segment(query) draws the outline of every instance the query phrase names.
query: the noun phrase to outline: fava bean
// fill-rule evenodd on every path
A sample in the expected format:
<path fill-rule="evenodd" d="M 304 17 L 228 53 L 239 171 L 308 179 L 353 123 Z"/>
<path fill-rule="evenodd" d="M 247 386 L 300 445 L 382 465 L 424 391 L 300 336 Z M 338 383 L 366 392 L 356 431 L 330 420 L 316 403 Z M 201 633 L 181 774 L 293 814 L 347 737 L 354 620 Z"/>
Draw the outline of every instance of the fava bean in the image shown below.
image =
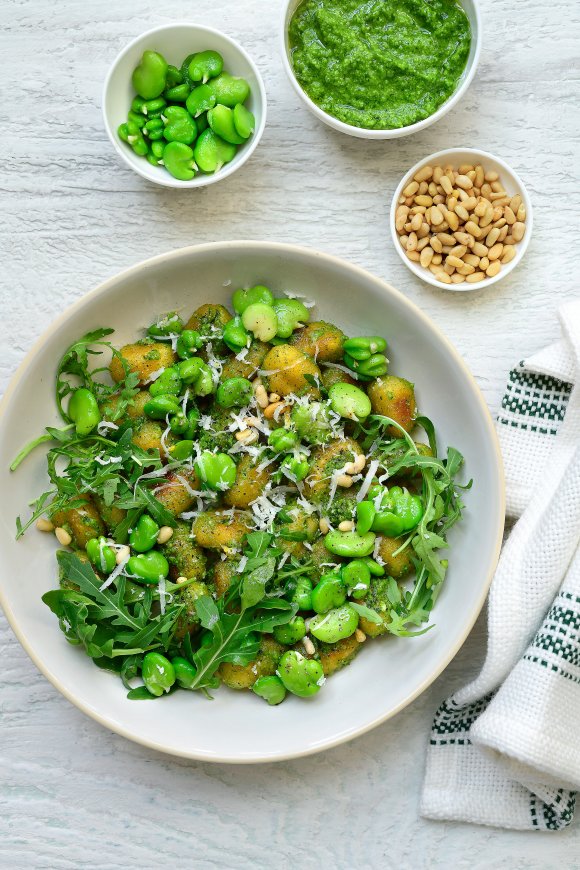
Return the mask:
<path fill-rule="evenodd" d="M 222 407 L 227 408 L 242 407 L 250 402 L 253 396 L 253 387 L 250 381 L 245 378 L 239 377 L 233 377 L 225 379 L 219 386 L 216 393 L 216 401 Z"/>
<path fill-rule="evenodd" d="M 149 584 L 157 584 L 160 579 L 166 578 L 169 572 L 169 565 L 167 560 L 163 554 L 155 550 L 149 551 L 129 558 L 127 562 L 127 573 L 134 579 L 140 580 Z"/>
<path fill-rule="evenodd" d="M 344 583 L 349 590 L 351 595 L 355 600 L 364 598 L 368 591 L 370 583 L 371 573 L 370 569 L 367 563 L 364 559 L 357 559 L 350 562 L 342 568 L 341 573 L 342 579 Z"/>
<path fill-rule="evenodd" d="M 236 353 L 249 346 L 251 339 L 249 334 L 244 327 L 240 316 L 235 316 L 225 325 L 222 337 L 229 349 Z"/>
<path fill-rule="evenodd" d="M 209 85 L 205 84 L 194 88 L 190 93 L 186 100 L 186 107 L 188 112 L 196 119 L 204 113 L 212 109 L 216 104 L 216 98 L 214 93 Z"/>
<path fill-rule="evenodd" d="M 177 342 L 176 349 L 177 355 L 182 359 L 187 359 L 195 355 L 196 351 L 200 349 L 203 345 L 203 341 L 198 331 L 186 329 L 181 334 Z"/>
<path fill-rule="evenodd" d="M 320 614 L 325 613 L 332 609 L 340 606 L 345 602 L 347 595 L 346 588 L 339 572 L 331 572 L 323 575 L 318 583 L 314 588 L 312 592 L 312 608 L 315 612 Z"/>
<path fill-rule="evenodd" d="M 158 419 L 163 420 L 169 415 L 177 414 L 180 410 L 180 405 L 175 395 L 167 394 L 160 394 L 146 402 L 143 408 L 145 414 L 153 419 Z"/>
<path fill-rule="evenodd" d="M 297 604 L 300 611 L 308 611 L 312 610 L 312 597 L 313 583 L 306 577 L 300 577 L 297 579 L 289 582 L 286 588 L 286 594 L 290 596 L 289 600 L 293 603 Z"/>
<path fill-rule="evenodd" d="M 174 459 L 178 461 L 183 461 L 189 458 L 193 454 L 194 444 L 194 440 L 180 440 L 178 443 L 169 448 L 169 452 Z"/>
<path fill-rule="evenodd" d="M 149 388 L 151 396 L 156 397 L 163 394 L 175 395 L 179 395 L 182 385 L 182 381 L 177 367 L 169 367 L 163 371 L 161 375 L 153 382 Z"/>
<path fill-rule="evenodd" d="M 156 51 L 146 50 L 143 54 L 139 63 L 132 75 L 132 83 L 135 90 L 139 96 L 146 100 L 150 100 L 159 96 L 165 88 L 168 65 L 164 57 Z"/>
<path fill-rule="evenodd" d="M 184 143 L 176 141 L 170 141 L 165 147 L 163 154 L 163 160 L 166 168 L 172 176 L 179 180 L 190 180 L 194 178 L 197 166 L 194 157 L 194 152 L 190 146 Z"/>
<path fill-rule="evenodd" d="M 233 307 L 236 313 L 240 315 L 251 305 L 258 303 L 262 303 L 266 305 L 273 305 L 274 299 L 272 292 L 266 287 L 262 285 L 258 285 L 247 289 L 238 289 L 233 293 L 232 300 Z"/>
<path fill-rule="evenodd" d="M 346 353 L 344 353 L 344 363 L 361 378 L 366 380 L 376 378 L 387 374 L 387 361 L 385 355 L 378 353 L 372 355 L 366 359 L 361 361 L 356 360 Z"/>
<path fill-rule="evenodd" d="M 163 134 L 164 138 L 169 142 L 177 142 L 189 145 L 197 138 L 197 128 L 194 120 L 185 108 L 178 106 L 171 106 L 164 110 L 164 116 L 166 119 Z"/>
<path fill-rule="evenodd" d="M 376 510 L 373 503 L 370 501 L 362 501 L 357 504 L 356 511 L 357 519 L 356 530 L 359 535 L 364 535 L 370 531 L 376 514 Z"/>
<path fill-rule="evenodd" d="M 206 50 L 193 55 L 188 67 L 189 79 L 194 82 L 201 82 L 205 84 L 208 80 L 216 77 L 223 71 L 223 58 L 218 52 L 211 50 Z"/>
<path fill-rule="evenodd" d="M 98 538 L 93 538 L 87 541 L 86 550 L 90 562 L 101 572 L 107 574 L 111 573 L 116 566 L 116 554 L 114 549 L 108 545 L 105 537 L 102 536 Z"/>
<path fill-rule="evenodd" d="M 280 428 L 272 431 L 268 437 L 268 442 L 271 448 L 277 453 L 281 453 L 292 449 L 296 446 L 298 439 L 296 433 L 291 430 Z"/>
<path fill-rule="evenodd" d="M 232 487 L 236 480 L 237 469 L 233 459 L 225 453 L 220 453 L 214 454 L 209 451 L 204 451 L 194 464 L 195 470 L 204 485 L 209 489 L 216 491 L 224 491 Z"/>
<path fill-rule="evenodd" d="M 169 691 L 175 682 L 176 676 L 173 664 L 166 657 L 159 653 L 153 652 L 149 652 L 144 657 L 141 670 L 141 676 L 146 687 L 151 694 L 158 697 Z"/>
<path fill-rule="evenodd" d="M 79 388 L 73 392 L 68 405 L 68 416 L 75 425 L 75 432 L 81 437 L 89 435 L 96 427 L 101 419 L 101 415 L 96 398 L 92 392 L 86 388 Z"/>
<path fill-rule="evenodd" d="M 164 99 L 172 101 L 185 103 L 191 91 L 190 87 L 186 82 L 164 90 Z"/>
<path fill-rule="evenodd" d="M 281 657 L 278 668 L 278 675 L 285 688 L 290 692 L 300 697 L 308 697 L 317 693 L 324 681 L 324 675 L 321 663 L 314 659 L 307 659 L 298 651 L 290 650 Z"/>
<path fill-rule="evenodd" d="M 135 526 L 130 533 L 129 540 L 130 547 L 137 553 L 144 553 L 152 550 L 156 543 L 157 537 L 159 533 L 159 526 L 152 517 L 147 514 L 142 514 L 139 518 Z"/>
<path fill-rule="evenodd" d="M 207 117 L 209 125 L 213 132 L 227 142 L 237 145 L 241 144 L 245 141 L 243 137 L 238 134 L 235 128 L 233 110 L 221 104 L 218 104 L 207 112 Z"/>
<path fill-rule="evenodd" d="M 302 617 L 296 616 L 288 623 L 274 627 L 273 632 L 274 637 L 280 644 L 291 645 L 299 641 L 305 637 L 306 633 L 305 621 Z"/>
<path fill-rule="evenodd" d="M 148 335 L 155 338 L 163 338 L 171 335 L 180 334 L 183 329 L 183 322 L 177 313 L 172 311 L 158 318 L 147 330 Z M 162 151 L 164 146 L 161 146 L 161 153 Z"/>
<path fill-rule="evenodd" d="M 256 303 L 248 305 L 243 311 L 242 316 L 242 322 L 244 326 L 248 331 L 252 332 L 256 339 L 263 342 L 267 342 L 276 336 L 278 328 L 278 323 L 276 314 L 272 306 L 264 303 Z"/>
<path fill-rule="evenodd" d="M 310 467 L 306 456 L 302 454 L 288 457 L 281 463 L 281 470 L 284 475 L 294 482 L 299 482 L 303 480 L 307 477 Z"/>
<path fill-rule="evenodd" d="M 180 70 L 175 66 L 170 64 L 167 68 L 166 77 L 166 88 L 172 88 L 181 84 L 185 81 Z"/>
<path fill-rule="evenodd" d="M 376 353 L 383 353 L 386 349 L 386 342 L 384 338 L 377 336 L 366 336 L 364 337 L 356 337 L 348 339 L 344 342 L 343 347 L 344 351 L 352 358 L 359 361 L 366 360 Z"/>
<path fill-rule="evenodd" d="M 176 681 L 181 688 L 187 689 L 191 689 L 195 682 L 197 675 L 197 669 L 188 661 L 182 657 L 175 657 L 170 661 L 174 669 Z"/>
<path fill-rule="evenodd" d="M 250 88 L 248 83 L 244 78 L 234 77 L 227 73 L 222 73 L 211 81 L 210 86 L 216 98 L 216 102 L 234 109 L 237 104 L 244 103 L 250 94 Z"/>
<path fill-rule="evenodd" d="M 215 134 L 212 129 L 206 129 L 198 138 L 195 144 L 193 155 L 195 162 L 200 169 L 207 173 L 218 172 L 221 167 L 232 160 L 235 156 L 237 150 L 235 145 L 227 142 Z"/>
<path fill-rule="evenodd" d="M 183 382 L 188 385 L 195 383 L 199 376 L 204 364 L 203 360 L 199 357 L 191 356 L 191 357 L 184 359 L 179 363 L 177 365 L 178 372 Z"/>
<path fill-rule="evenodd" d="M 356 531 L 343 532 L 334 529 L 326 535 L 324 539 L 325 547 L 331 552 L 337 555 L 353 558 L 361 558 L 369 555 L 374 551 L 375 535 L 372 531 L 360 536 Z"/>
<path fill-rule="evenodd" d="M 339 607 L 331 610 L 324 614 L 318 614 L 310 620 L 310 625 L 309 630 L 312 635 L 319 640 L 325 643 L 335 643 L 340 640 L 349 637 L 355 632 L 358 625 L 359 617 L 357 612 L 347 603 Z"/>
<path fill-rule="evenodd" d="M 345 383 L 336 383 L 329 389 L 329 399 L 333 410 L 342 417 L 357 422 L 364 420 L 371 412 L 371 403 L 369 397 L 359 388 L 351 384 Z"/>
<path fill-rule="evenodd" d="M 293 299 L 275 299 L 273 303 L 273 308 L 277 318 L 278 326 L 276 335 L 280 338 L 286 338 L 290 337 L 295 329 L 309 321 L 310 317 L 308 309 L 299 300 Z"/>
<path fill-rule="evenodd" d="M 234 125 L 237 133 L 245 140 L 251 136 L 255 129 L 255 116 L 241 103 L 234 106 L 233 115 Z"/>
<path fill-rule="evenodd" d="M 280 704 L 286 698 L 286 690 L 282 681 L 279 677 L 275 675 L 263 676 L 258 678 L 251 688 L 253 692 L 265 700 L 272 706 Z"/>

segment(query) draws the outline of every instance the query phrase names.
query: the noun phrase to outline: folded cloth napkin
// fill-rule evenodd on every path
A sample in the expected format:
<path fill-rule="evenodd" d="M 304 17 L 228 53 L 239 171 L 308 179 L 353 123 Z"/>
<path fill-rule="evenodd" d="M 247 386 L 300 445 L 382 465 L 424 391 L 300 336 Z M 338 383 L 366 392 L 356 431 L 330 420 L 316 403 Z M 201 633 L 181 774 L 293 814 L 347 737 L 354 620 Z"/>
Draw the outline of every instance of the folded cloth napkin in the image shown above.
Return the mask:
<path fill-rule="evenodd" d="M 462 821 L 525 830 L 558 830 L 570 824 L 574 813 L 575 789 L 580 788 L 580 742 L 577 735 L 580 718 L 580 299 L 561 308 L 562 340 L 519 365 L 510 375 L 497 426 L 505 464 L 508 514 L 520 517 L 504 546 L 491 587 L 488 603 L 488 651 L 480 676 L 443 703 L 436 712 L 428 751 L 421 814 L 430 818 Z"/>

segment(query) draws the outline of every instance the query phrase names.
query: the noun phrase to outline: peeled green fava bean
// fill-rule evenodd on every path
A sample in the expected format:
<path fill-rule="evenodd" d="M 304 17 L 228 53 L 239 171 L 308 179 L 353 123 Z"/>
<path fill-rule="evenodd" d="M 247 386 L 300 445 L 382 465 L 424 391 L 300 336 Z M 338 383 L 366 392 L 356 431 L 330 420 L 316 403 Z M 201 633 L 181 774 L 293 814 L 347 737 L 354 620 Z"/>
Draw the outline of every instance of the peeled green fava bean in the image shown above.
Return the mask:
<path fill-rule="evenodd" d="M 129 558 L 126 566 L 128 574 L 134 579 L 150 584 L 157 584 L 160 579 L 166 578 L 169 572 L 169 565 L 167 560 L 163 554 L 155 550 L 149 551 Z"/>
<path fill-rule="evenodd" d="M 184 359 L 177 365 L 177 369 L 183 382 L 188 385 L 195 383 L 199 376 L 204 364 L 203 360 L 199 357 L 191 356 L 190 358 Z"/>
<path fill-rule="evenodd" d="M 308 611 L 312 610 L 312 594 L 313 584 L 307 577 L 300 577 L 289 584 L 286 589 L 286 594 L 290 596 L 289 600 L 293 603 L 297 604 L 300 611 Z"/>
<path fill-rule="evenodd" d="M 151 119 L 158 118 L 167 105 L 165 99 L 161 97 L 154 100 L 144 101 L 141 107 L 141 113 Z"/>
<path fill-rule="evenodd" d="M 254 303 L 245 308 L 242 314 L 242 322 L 245 328 L 254 335 L 255 338 L 263 342 L 267 342 L 276 336 L 278 327 L 278 322 L 276 314 L 272 306 L 262 303 Z"/>
<path fill-rule="evenodd" d="M 178 106 L 170 106 L 165 109 L 163 116 L 166 119 L 163 134 L 165 139 L 169 142 L 178 142 L 189 145 L 194 141 L 197 135 L 197 128 L 194 120 L 185 108 Z"/>
<path fill-rule="evenodd" d="M 151 652 L 145 655 L 142 663 L 141 674 L 144 683 L 149 692 L 154 696 L 159 697 L 170 690 L 176 679 L 175 669 L 171 661 L 159 653 Z"/>
<path fill-rule="evenodd" d="M 294 330 L 308 321 L 310 317 L 308 309 L 298 300 L 294 299 L 275 299 L 273 303 L 273 308 L 276 314 L 278 324 L 277 337 L 283 338 L 287 338 L 291 336 Z"/>
<path fill-rule="evenodd" d="M 179 395 L 182 385 L 181 378 L 177 367 L 169 367 L 152 383 L 149 389 L 151 396 L 155 397 L 162 394 Z"/>
<path fill-rule="evenodd" d="M 180 335 L 176 345 L 176 351 L 178 356 L 182 359 L 187 359 L 194 356 L 197 351 L 202 347 L 203 341 L 199 333 L 195 330 L 186 329 Z"/>
<path fill-rule="evenodd" d="M 252 691 L 260 697 L 267 701 L 269 705 L 274 706 L 279 704 L 286 698 L 286 690 L 282 682 L 278 676 L 274 675 L 270 676 L 263 676 L 258 678 L 252 687 Z"/>
<path fill-rule="evenodd" d="M 181 407 L 175 395 L 167 394 L 162 394 L 154 396 L 146 403 L 143 408 L 145 415 L 153 419 L 163 420 L 169 415 L 177 414 L 180 411 Z"/>
<path fill-rule="evenodd" d="M 229 349 L 236 353 L 249 346 L 251 339 L 249 334 L 244 327 L 240 316 L 235 316 L 225 325 L 222 338 Z"/>
<path fill-rule="evenodd" d="M 116 554 L 114 549 L 107 545 L 107 539 L 102 536 L 98 538 L 93 538 L 87 541 L 86 550 L 89 560 L 97 570 L 103 573 L 108 574 L 112 572 L 116 565 Z"/>
<path fill-rule="evenodd" d="M 280 644 L 291 645 L 303 639 L 306 634 L 306 628 L 304 618 L 296 616 L 289 622 L 283 625 L 274 626 L 273 633 L 274 637 Z"/>
<path fill-rule="evenodd" d="M 357 519 L 356 526 L 356 530 L 359 535 L 363 535 L 370 531 L 371 531 L 376 514 L 376 510 L 373 503 L 369 501 L 362 501 L 357 504 L 356 511 Z"/>
<path fill-rule="evenodd" d="M 294 482 L 299 482 L 303 480 L 307 477 L 310 467 L 307 458 L 304 454 L 300 454 L 297 456 L 289 456 L 283 461 L 280 467 L 281 470 L 284 475 Z"/>
<path fill-rule="evenodd" d="M 76 434 L 82 437 L 89 435 L 96 427 L 101 420 L 101 415 L 96 398 L 91 391 L 85 388 L 78 388 L 71 396 L 68 407 L 68 416 L 75 425 Z"/>
<path fill-rule="evenodd" d="M 117 129 L 117 134 L 122 141 L 129 144 L 128 138 L 129 134 L 127 123 L 122 123 Z"/>
<path fill-rule="evenodd" d="M 206 84 L 194 88 L 190 93 L 186 100 L 186 107 L 188 112 L 196 119 L 204 113 L 213 108 L 216 104 L 216 98 L 214 93 L 210 86 Z"/>
<path fill-rule="evenodd" d="M 153 518 L 146 514 L 142 514 L 139 518 L 135 526 L 130 533 L 129 538 L 129 545 L 136 553 L 145 553 L 153 549 L 156 543 L 160 528 Z"/>
<path fill-rule="evenodd" d="M 347 338 L 343 345 L 343 350 L 347 353 L 354 359 L 360 361 L 369 359 L 373 355 L 378 353 L 382 354 L 386 349 L 386 342 L 384 338 L 377 336 Z"/>
<path fill-rule="evenodd" d="M 127 125 L 128 134 L 127 141 L 134 152 L 140 156 L 145 156 L 148 152 L 148 146 L 143 136 L 142 130 L 140 128 L 135 122 L 128 120 Z"/>
<path fill-rule="evenodd" d="M 136 113 L 137 112 L 129 111 L 127 118 L 127 122 L 131 122 L 139 128 L 139 129 L 143 129 L 147 123 L 147 119 L 144 115 Z"/>
<path fill-rule="evenodd" d="M 177 414 L 172 416 L 169 420 L 169 425 L 170 429 L 174 434 L 181 435 L 186 434 L 189 426 L 186 415 L 181 409 Z"/>
<path fill-rule="evenodd" d="M 250 381 L 241 377 L 234 377 L 224 380 L 219 386 L 216 393 L 216 401 L 220 406 L 225 408 L 242 407 L 250 402 L 253 396 L 253 388 Z"/>
<path fill-rule="evenodd" d="M 227 73 L 222 73 L 211 81 L 210 86 L 215 96 L 217 103 L 233 108 L 238 104 L 245 102 L 250 93 L 250 87 L 248 83 L 245 79 L 238 77 L 234 77 Z"/>
<path fill-rule="evenodd" d="M 273 305 L 274 301 L 274 297 L 270 289 L 262 285 L 257 285 L 253 287 L 245 289 L 241 288 L 236 290 L 232 296 L 232 305 L 237 314 L 241 315 L 250 305 L 258 303 L 269 305 Z"/>
<path fill-rule="evenodd" d="M 132 85 L 139 96 L 146 100 L 150 100 L 159 96 L 165 88 L 168 65 L 164 57 L 159 53 L 154 51 L 146 50 L 142 56 L 140 62 L 133 72 L 132 77 Z"/>
<path fill-rule="evenodd" d="M 172 335 L 180 334 L 183 330 L 183 322 L 176 312 L 172 311 L 159 317 L 147 330 L 148 335 L 155 338 L 163 338 Z M 163 150 L 164 145 L 161 145 L 161 153 Z"/>
<path fill-rule="evenodd" d="M 342 568 L 341 572 L 342 580 L 353 598 L 357 600 L 365 597 L 369 588 L 371 576 L 370 568 L 364 559 L 357 559 L 350 562 Z"/>
<path fill-rule="evenodd" d="M 268 442 L 271 448 L 277 453 L 281 453 L 285 451 L 290 450 L 296 446 L 298 439 L 295 432 L 282 428 L 271 431 L 268 437 Z"/>
<path fill-rule="evenodd" d="M 290 692 L 300 697 L 310 697 L 318 692 L 325 680 L 322 666 L 318 660 L 305 658 L 302 654 L 295 650 L 291 650 L 283 654 L 280 660 L 277 673 L 285 688 Z"/>
<path fill-rule="evenodd" d="M 212 394 L 215 390 L 215 386 L 213 380 L 212 370 L 204 363 L 201 367 L 198 377 L 193 387 L 194 393 L 197 396 L 206 396 Z"/>
<path fill-rule="evenodd" d="M 195 470 L 204 485 L 209 489 L 216 491 L 224 491 L 232 487 L 236 480 L 237 471 L 236 466 L 231 457 L 224 453 L 220 453 L 214 454 L 209 451 L 204 451 L 194 464 Z"/>
<path fill-rule="evenodd" d="M 162 161 L 164 151 L 166 144 L 165 139 L 161 139 L 158 141 L 153 141 L 151 144 L 151 152 L 158 162 Z"/>
<path fill-rule="evenodd" d="M 331 610 L 324 614 L 318 614 L 310 620 L 309 632 L 316 638 L 322 642 L 327 643 L 334 643 L 340 640 L 351 636 L 355 631 L 358 625 L 359 619 L 358 613 L 347 603 L 337 608 Z"/>
<path fill-rule="evenodd" d="M 317 613 L 321 614 L 326 612 L 343 604 L 346 600 L 347 595 L 346 588 L 339 572 L 331 572 L 322 576 L 319 582 L 314 588 L 312 592 L 312 609 Z"/>
<path fill-rule="evenodd" d="M 170 661 L 174 669 L 176 681 L 181 688 L 187 689 L 191 689 L 195 683 L 197 672 L 196 668 L 188 661 L 182 657 L 175 657 Z"/>
<path fill-rule="evenodd" d="M 329 399 L 333 410 L 342 417 L 357 422 L 364 420 L 371 412 L 371 402 L 368 396 L 360 389 L 352 384 L 344 383 L 336 383 L 329 389 Z"/>
<path fill-rule="evenodd" d="M 239 103 L 233 108 L 233 119 L 236 132 L 246 141 L 251 136 L 255 129 L 255 116 L 245 106 Z"/>
<path fill-rule="evenodd" d="M 169 452 L 173 459 L 179 461 L 183 461 L 189 458 L 193 454 L 194 444 L 194 440 L 181 440 L 176 444 L 169 448 Z"/>
<path fill-rule="evenodd" d="M 387 358 L 382 354 L 375 354 L 362 361 L 356 360 L 346 353 L 344 353 L 344 363 L 363 380 L 368 380 L 382 376 L 387 373 Z"/>
<path fill-rule="evenodd" d="M 186 103 L 188 97 L 191 91 L 190 87 L 187 83 L 183 83 L 167 89 L 166 88 L 163 95 L 165 99 L 173 102 L 179 102 Z"/>
<path fill-rule="evenodd" d="M 385 572 L 385 568 L 372 558 L 368 557 L 363 559 L 369 568 L 371 575 L 376 576 L 384 576 Z"/>
<path fill-rule="evenodd" d="M 166 88 L 172 88 L 182 84 L 184 80 L 183 76 L 180 70 L 175 66 L 170 64 L 167 68 L 166 77 Z"/>
<path fill-rule="evenodd" d="M 197 139 L 193 153 L 194 160 L 198 167 L 204 172 L 209 173 L 216 172 L 235 157 L 236 151 L 236 146 L 223 140 L 210 129 L 206 129 Z"/>
<path fill-rule="evenodd" d="M 222 72 L 223 68 L 223 58 L 219 53 L 213 50 L 208 50 L 194 54 L 189 64 L 188 70 L 190 81 L 206 83 L 210 79 L 214 78 Z"/>
<path fill-rule="evenodd" d="M 246 140 L 238 134 L 235 128 L 233 110 L 230 108 L 218 103 L 214 108 L 209 110 L 207 114 L 208 122 L 210 127 L 216 134 L 226 141 L 236 145 L 241 144 Z"/>
<path fill-rule="evenodd" d="M 196 173 L 196 162 L 194 159 L 194 152 L 190 146 L 184 143 L 173 141 L 166 144 L 163 154 L 163 162 L 168 172 L 174 177 L 179 180 L 187 181 L 193 179 Z"/>
<path fill-rule="evenodd" d="M 374 551 L 375 538 L 375 534 L 371 532 L 361 535 L 354 531 L 346 532 L 342 532 L 338 530 L 332 530 L 324 537 L 325 548 L 336 555 L 354 558 L 361 558 L 369 555 Z"/>

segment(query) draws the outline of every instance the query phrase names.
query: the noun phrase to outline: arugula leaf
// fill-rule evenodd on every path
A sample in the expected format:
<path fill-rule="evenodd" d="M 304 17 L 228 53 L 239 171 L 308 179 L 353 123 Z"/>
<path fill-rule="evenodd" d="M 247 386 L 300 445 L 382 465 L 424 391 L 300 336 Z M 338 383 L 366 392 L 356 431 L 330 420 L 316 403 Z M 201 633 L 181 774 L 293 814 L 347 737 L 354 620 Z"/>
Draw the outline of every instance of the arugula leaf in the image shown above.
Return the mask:
<path fill-rule="evenodd" d="M 148 511 L 156 522 L 161 526 L 166 526 L 175 527 L 177 523 L 175 517 L 148 489 L 140 485 L 137 488 L 137 494 L 143 500 Z"/>
<path fill-rule="evenodd" d="M 375 624 L 382 624 L 383 620 L 377 612 L 363 604 L 349 600 L 349 606 L 357 612 L 362 617 Z"/>
<path fill-rule="evenodd" d="M 263 557 L 262 563 L 249 573 L 245 574 L 242 583 L 242 591 L 241 600 L 243 608 L 247 608 L 256 604 L 263 599 L 266 589 L 266 584 L 274 575 L 276 567 L 276 558 L 272 556 Z"/>

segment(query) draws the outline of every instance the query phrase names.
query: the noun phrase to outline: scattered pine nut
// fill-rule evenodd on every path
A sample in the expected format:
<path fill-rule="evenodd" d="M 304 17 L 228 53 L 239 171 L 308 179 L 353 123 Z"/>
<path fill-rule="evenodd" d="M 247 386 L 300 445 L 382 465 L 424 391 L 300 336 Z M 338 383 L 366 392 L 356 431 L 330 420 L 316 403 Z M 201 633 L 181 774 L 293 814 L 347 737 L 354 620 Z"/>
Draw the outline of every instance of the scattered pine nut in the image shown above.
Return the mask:
<path fill-rule="evenodd" d="M 346 474 L 340 474 L 336 479 L 337 485 L 343 488 L 350 488 L 353 483 L 353 479 L 350 475 Z"/>
<path fill-rule="evenodd" d="M 268 419 L 272 419 L 279 408 L 281 409 L 285 407 L 283 401 L 279 401 L 267 405 L 267 406 L 264 410 L 264 416 Z"/>
<path fill-rule="evenodd" d="M 72 537 L 67 530 L 61 527 L 57 527 L 53 530 L 57 539 L 62 546 L 69 546 L 72 541 Z"/>
<path fill-rule="evenodd" d="M 270 393 L 269 397 L 269 402 L 272 403 L 280 401 L 281 398 L 279 394 L 275 393 Z"/>
<path fill-rule="evenodd" d="M 170 540 L 173 535 L 173 528 L 169 526 L 162 526 L 160 529 L 156 540 L 157 544 L 162 545 L 166 543 Z"/>
<path fill-rule="evenodd" d="M 129 558 L 130 554 L 130 548 L 125 545 L 120 546 L 116 553 L 116 564 L 118 565 L 122 564 L 125 560 Z"/>
<path fill-rule="evenodd" d="M 254 443 L 258 440 L 259 436 L 258 431 L 254 428 L 249 428 L 239 432 L 235 434 L 236 441 L 243 442 L 246 446 Z"/>
<path fill-rule="evenodd" d="M 182 584 L 186 582 L 188 578 L 184 576 L 179 576 L 176 581 L 177 584 Z"/>
<path fill-rule="evenodd" d="M 322 517 L 319 521 L 319 529 L 322 534 L 325 535 L 330 531 L 330 525 L 327 519 L 323 518 Z"/>
<path fill-rule="evenodd" d="M 37 530 L 43 532 L 53 532 L 55 528 L 53 523 L 49 520 L 45 518 L 41 518 L 37 520 L 36 525 Z"/>
<path fill-rule="evenodd" d="M 314 645 L 309 636 L 305 636 L 302 641 L 305 651 L 307 655 L 314 655 L 316 650 Z"/>
<path fill-rule="evenodd" d="M 359 643 L 363 643 L 366 639 L 366 635 L 361 629 L 357 628 L 355 632 L 355 635 L 356 639 Z"/>
<path fill-rule="evenodd" d="M 267 392 L 265 388 L 261 382 L 257 383 L 257 385 L 254 381 L 254 393 L 256 400 L 257 404 L 263 409 L 267 408 L 269 401 Z"/>

